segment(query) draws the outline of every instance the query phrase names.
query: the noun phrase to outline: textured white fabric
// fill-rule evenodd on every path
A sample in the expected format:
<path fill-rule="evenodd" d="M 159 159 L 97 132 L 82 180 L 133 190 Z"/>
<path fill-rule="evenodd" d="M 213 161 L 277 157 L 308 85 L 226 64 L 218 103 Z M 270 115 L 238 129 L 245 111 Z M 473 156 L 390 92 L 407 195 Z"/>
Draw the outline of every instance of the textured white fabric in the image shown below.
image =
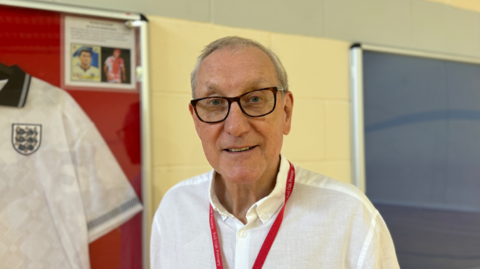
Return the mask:
<path fill-rule="evenodd" d="M 392 269 L 399 268 L 392 240 L 384 221 L 363 193 L 353 186 L 295 166 L 296 174 L 295 187 L 286 206 L 284 219 L 274 243 L 270 251 L 263 268 L 330 268 L 334 269 L 347 268 L 381 268 Z M 226 210 L 219 202 L 213 190 L 213 171 L 179 183 L 166 193 L 155 215 L 152 228 L 151 247 L 151 268 L 216 268 L 209 224 L 209 202 L 215 210 L 215 218 L 221 244 L 224 268 L 248 269 L 252 267 L 265 238 L 284 202 L 285 185 L 289 166 L 288 161 L 282 157 L 276 185 L 271 194 L 253 205 L 247 212 L 247 225 L 243 224 Z"/>
<path fill-rule="evenodd" d="M 26 106 L 22 108 L 0 106 L 0 269 L 19 268 L 90 269 L 88 243 L 94 240 L 120 225 L 140 211 L 142 207 L 135 193 L 112 154 L 94 125 L 74 100 L 64 91 L 38 79 L 32 77 Z M 31 155 L 23 155 L 15 149 L 12 139 L 14 124 L 20 126 L 35 125 L 41 133 L 37 137 L 40 146 Z"/>

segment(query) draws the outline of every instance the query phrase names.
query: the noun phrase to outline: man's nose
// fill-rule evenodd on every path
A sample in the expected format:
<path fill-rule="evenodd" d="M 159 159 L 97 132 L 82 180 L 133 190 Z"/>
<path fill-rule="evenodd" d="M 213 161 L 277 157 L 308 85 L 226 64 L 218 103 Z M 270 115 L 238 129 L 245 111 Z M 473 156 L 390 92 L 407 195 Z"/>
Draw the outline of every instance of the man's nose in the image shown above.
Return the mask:
<path fill-rule="evenodd" d="M 246 133 L 250 130 L 250 123 L 247 115 L 244 114 L 239 105 L 237 102 L 232 102 L 229 114 L 225 121 L 224 126 L 225 131 L 231 135 L 237 137 L 239 137 Z"/>

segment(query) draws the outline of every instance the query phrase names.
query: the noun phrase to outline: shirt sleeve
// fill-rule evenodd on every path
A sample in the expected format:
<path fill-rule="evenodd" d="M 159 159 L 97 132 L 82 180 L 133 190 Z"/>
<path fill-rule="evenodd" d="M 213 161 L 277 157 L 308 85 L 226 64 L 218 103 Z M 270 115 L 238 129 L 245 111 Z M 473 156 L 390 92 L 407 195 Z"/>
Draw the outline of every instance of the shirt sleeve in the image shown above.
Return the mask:
<path fill-rule="evenodd" d="M 87 223 L 88 235 L 89 242 L 93 241 L 121 225 L 142 210 L 142 206 L 136 194 L 123 172 L 109 148 L 93 123 L 70 95 L 66 94 L 62 109 L 63 122 L 70 149 L 70 154 L 73 162 Z"/>
<path fill-rule="evenodd" d="M 393 242 L 390 234 L 385 222 L 379 213 L 375 210 L 375 214 L 372 219 L 370 230 L 367 235 L 365 243 L 361 255 L 362 262 L 358 268 L 369 269 L 381 269 L 385 268 L 394 269 L 400 268 L 397 259 Z"/>

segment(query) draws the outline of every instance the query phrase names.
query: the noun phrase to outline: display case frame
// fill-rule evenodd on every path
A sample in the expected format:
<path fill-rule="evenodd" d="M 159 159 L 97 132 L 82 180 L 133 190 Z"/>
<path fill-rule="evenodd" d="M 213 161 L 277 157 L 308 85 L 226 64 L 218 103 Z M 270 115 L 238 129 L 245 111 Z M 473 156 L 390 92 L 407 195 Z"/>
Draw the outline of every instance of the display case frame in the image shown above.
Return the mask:
<path fill-rule="evenodd" d="M 126 27 L 138 29 L 138 47 L 140 63 L 135 68 L 132 72 L 136 77 L 139 86 L 140 116 L 141 164 L 141 197 L 144 208 L 142 215 L 142 268 L 149 268 L 149 244 L 151 225 L 153 214 L 151 208 L 152 201 L 151 188 L 152 181 L 151 176 L 151 123 L 150 90 L 149 61 L 149 43 L 148 20 L 144 15 L 133 12 L 126 12 L 106 10 L 54 3 L 34 1 L 0 0 L 0 6 L 25 8 L 26 9 L 41 10 L 57 12 L 63 15 L 73 15 L 104 19 L 112 19 L 125 21 Z"/>

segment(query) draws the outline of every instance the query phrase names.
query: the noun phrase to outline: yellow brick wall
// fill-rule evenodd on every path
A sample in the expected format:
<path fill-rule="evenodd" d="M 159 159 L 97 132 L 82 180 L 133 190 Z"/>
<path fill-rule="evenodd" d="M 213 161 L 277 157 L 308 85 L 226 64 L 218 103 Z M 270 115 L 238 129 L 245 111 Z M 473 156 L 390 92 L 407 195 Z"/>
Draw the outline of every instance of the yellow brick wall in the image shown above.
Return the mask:
<path fill-rule="evenodd" d="M 450 5 L 450 6 L 459 8 L 473 11 L 480 12 L 480 1 L 478 0 L 425 0 L 428 1 L 441 3 L 446 5 Z"/>
<path fill-rule="evenodd" d="M 306 168 L 335 178 L 345 182 L 351 182 L 350 124 L 348 56 L 349 43 L 331 40 L 228 27 L 196 22 L 150 16 L 151 86 L 153 158 L 153 201 L 152 210 L 156 209 L 166 191 L 175 184 L 185 179 L 212 170 L 205 158 L 190 115 L 188 111 L 188 104 L 191 98 L 189 76 L 199 53 L 206 44 L 218 38 L 229 35 L 236 35 L 254 39 L 271 48 L 279 55 L 289 74 L 290 88 L 294 95 L 295 101 L 292 132 L 286 137 L 282 153 L 291 161 Z"/>

